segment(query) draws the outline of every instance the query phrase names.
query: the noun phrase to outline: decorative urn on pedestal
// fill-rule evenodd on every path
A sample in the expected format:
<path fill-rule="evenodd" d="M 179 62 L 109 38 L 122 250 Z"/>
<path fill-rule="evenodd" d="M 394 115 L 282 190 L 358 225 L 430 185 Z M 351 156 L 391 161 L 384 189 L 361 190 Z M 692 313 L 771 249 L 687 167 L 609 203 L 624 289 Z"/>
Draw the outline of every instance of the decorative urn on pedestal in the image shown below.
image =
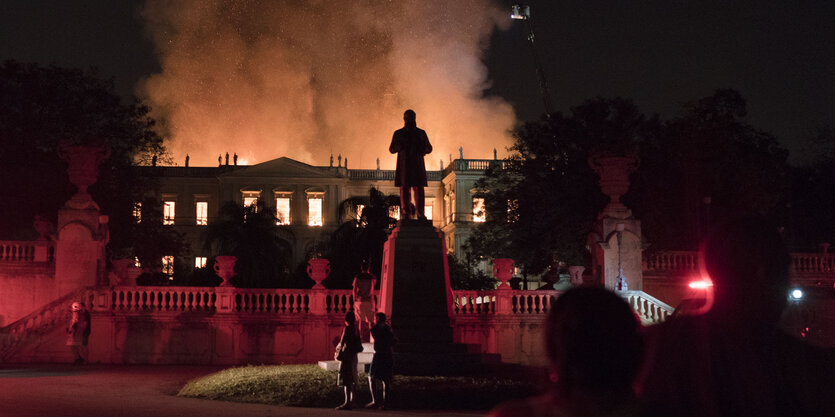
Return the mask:
<path fill-rule="evenodd" d="M 591 155 L 588 162 L 591 168 L 598 174 L 600 187 L 603 194 L 607 195 L 610 199 L 609 203 L 600 214 L 600 218 L 605 217 L 623 219 L 630 218 L 632 215 L 631 211 L 620 201 L 620 197 L 627 193 L 629 189 L 629 175 L 636 170 L 639 165 L 639 159 L 637 155 L 632 154 L 617 155 L 603 152 Z"/>
<path fill-rule="evenodd" d="M 215 272 L 223 281 L 219 286 L 222 287 L 227 287 L 231 286 L 230 279 L 235 276 L 234 266 L 237 260 L 237 256 L 216 256 L 213 268 Z"/>
<path fill-rule="evenodd" d="M 316 284 L 312 288 L 321 289 L 326 288 L 320 283 L 325 280 L 331 271 L 329 261 L 323 258 L 313 258 L 308 261 L 308 265 L 307 272 L 309 276 Z"/>
<path fill-rule="evenodd" d="M 514 267 L 514 259 L 506 258 L 493 259 L 493 275 L 501 282 L 498 288 L 500 290 L 506 290 L 510 289 L 509 280 L 513 277 Z"/>

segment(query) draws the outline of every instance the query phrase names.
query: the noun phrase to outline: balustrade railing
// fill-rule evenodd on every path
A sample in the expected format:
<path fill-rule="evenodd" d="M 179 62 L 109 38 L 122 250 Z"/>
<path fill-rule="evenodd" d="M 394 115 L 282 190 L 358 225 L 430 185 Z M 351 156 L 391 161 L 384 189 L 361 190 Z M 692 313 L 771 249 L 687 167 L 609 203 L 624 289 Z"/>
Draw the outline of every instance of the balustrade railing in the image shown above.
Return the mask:
<path fill-rule="evenodd" d="M 698 270 L 698 252 L 694 251 L 665 251 L 645 255 L 643 262 L 643 271 L 681 271 L 683 270 L 692 271 Z"/>
<path fill-rule="evenodd" d="M 111 292 L 111 307 L 112 311 L 129 312 L 147 312 L 152 311 L 157 312 L 214 311 L 216 307 L 216 295 L 213 287 L 166 287 L 144 286 L 130 286 L 128 287 L 114 287 Z"/>
<path fill-rule="evenodd" d="M 661 322 L 667 319 L 673 313 L 674 308 L 642 291 L 626 291 L 619 293 L 630 305 L 635 313 L 639 316 L 643 324 L 653 324 Z"/>
<path fill-rule="evenodd" d="M 54 261 L 55 244 L 51 241 L 0 241 L 0 262 L 50 262 Z"/>
<path fill-rule="evenodd" d="M 791 253 L 792 265 L 795 272 L 802 273 L 822 273 L 835 271 L 835 254 L 823 253 Z"/>
<path fill-rule="evenodd" d="M 512 313 L 522 315 L 526 314 L 531 315 L 543 314 L 547 313 L 551 303 L 560 293 L 556 291 L 536 291 L 512 290 Z"/>
<path fill-rule="evenodd" d="M 496 314 L 496 291 L 490 291 L 453 291 L 453 307 L 456 314 Z"/>

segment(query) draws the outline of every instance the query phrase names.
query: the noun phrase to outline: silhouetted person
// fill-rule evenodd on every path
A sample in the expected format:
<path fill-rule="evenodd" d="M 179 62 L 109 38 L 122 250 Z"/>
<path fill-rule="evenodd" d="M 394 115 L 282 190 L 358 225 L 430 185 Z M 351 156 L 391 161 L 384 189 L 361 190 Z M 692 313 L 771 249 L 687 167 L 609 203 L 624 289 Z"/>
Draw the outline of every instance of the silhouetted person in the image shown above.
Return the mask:
<path fill-rule="evenodd" d="M 550 378 L 551 384 L 545 394 L 527 399 L 503 403 L 488 414 L 492 417 L 575 416 L 640 416 L 640 410 L 632 388 L 643 355 L 642 340 L 638 332 L 639 325 L 630 307 L 622 298 L 607 290 L 599 288 L 576 288 L 569 290 L 555 300 L 548 314 L 545 340 L 550 366 Z"/>
<path fill-rule="evenodd" d="M 233 165 L 237 166 L 238 157 L 237 153 L 234 153 L 233 158 Z"/>
<path fill-rule="evenodd" d="M 225 157 L 225 165 L 229 166 L 229 154 L 230 153 L 226 152 Z"/>
<path fill-rule="evenodd" d="M 353 408 L 353 392 L 358 381 L 357 358 L 357 354 L 362 351 L 362 343 L 357 332 L 356 325 L 356 319 L 354 313 L 349 311 L 345 316 L 345 326 L 342 334 L 336 349 L 335 359 L 340 361 L 337 384 L 344 387 L 345 400 L 343 404 L 337 407 L 338 410 L 349 409 Z"/>
<path fill-rule="evenodd" d="M 824 400 L 832 397 L 832 361 L 822 349 L 812 348 L 778 330 L 778 323 L 788 297 L 790 259 L 777 229 L 760 218 L 748 217 L 729 222 L 714 229 L 700 248 L 704 269 L 714 284 L 706 293 L 707 302 L 699 311 L 673 318 L 650 332 L 645 374 L 639 386 L 650 413 L 655 416 L 697 416 L 702 417 L 725 416 L 818 416 L 834 412 L 830 405 L 825 407 Z"/>
<path fill-rule="evenodd" d="M 190 158 L 188 154 L 187 154 L 185 158 L 185 167 L 188 167 L 189 165 Z"/>
<path fill-rule="evenodd" d="M 363 260 L 361 266 L 361 272 L 355 276 L 352 286 L 352 290 L 354 302 L 354 311 L 357 319 L 360 337 L 364 341 L 369 340 L 369 332 L 374 318 L 373 316 L 375 309 L 373 296 L 374 284 L 377 278 L 369 272 L 369 266 L 367 261 Z"/>
<path fill-rule="evenodd" d="M 219 167 L 222 166 L 222 157 L 220 154 L 218 157 L 218 161 Z"/>
<path fill-rule="evenodd" d="M 90 315 L 82 303 L 78 302 L 74 302 L 71 306 L 71 319 L 67 329 L 68 337 L 66 344 L 70 347 L 74 357 L 74 364 L 83 364 L 86 360 L 87 353 L 86 349 L 90 333 Z"/>
<path fill-rule="evenodd" d="M 393 378 L 393 361 L 394 345 L 396 341 L 393 331 L 387 322 L 387 318 L 385 313 L 379 312 L 375 314 L 374 325 L 371 330 L 371 333 L 374 344 L 374 352 L 368 378 L 370 391 L 372 396 L 372 402 L 366 405 L 366 408 L 374 408 L 385 409 L 390 395 L 391 385 Z"/>
<path fill-rule="evenodd" d="M 401 215 L 402 219 L 424 218 L 424 188 L 427 184 L 427 180 L 424 159 L 424 155 L 431 153 L 432 148 L 425 131 L 416 126 L 416 113 L 412 110 L 405 110 L 404 115 L 404 127 L 394 132 L 390 148 L 390 153 L 397 153 L 397 163 L 395 177 L 395 186 L 400 186 Z M 414 201 L 411 194 L 414 193 Z"/>

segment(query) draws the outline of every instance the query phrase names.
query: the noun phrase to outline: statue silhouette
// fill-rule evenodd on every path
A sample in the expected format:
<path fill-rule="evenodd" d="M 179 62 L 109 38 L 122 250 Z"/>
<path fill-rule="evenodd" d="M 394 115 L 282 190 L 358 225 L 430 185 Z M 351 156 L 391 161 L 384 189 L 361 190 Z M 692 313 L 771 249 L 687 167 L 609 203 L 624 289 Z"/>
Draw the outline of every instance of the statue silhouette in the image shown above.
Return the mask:
<path fill-rule="evenodd" d="M 405 126 L 394 132 L 390 148 L 390 153 L 397 153 L 397 163 L 395 177 L 395 185 L 400 187 L 401 211 L 401 219 L 425 218 L 423 211 L 425 197 L 424 188 L 427 184 L 424 156 L 432 152 L 432 148 L 425 131 L 416 126 L 416 113 L 412 110 L 406 110 L 403 115 Z"/>

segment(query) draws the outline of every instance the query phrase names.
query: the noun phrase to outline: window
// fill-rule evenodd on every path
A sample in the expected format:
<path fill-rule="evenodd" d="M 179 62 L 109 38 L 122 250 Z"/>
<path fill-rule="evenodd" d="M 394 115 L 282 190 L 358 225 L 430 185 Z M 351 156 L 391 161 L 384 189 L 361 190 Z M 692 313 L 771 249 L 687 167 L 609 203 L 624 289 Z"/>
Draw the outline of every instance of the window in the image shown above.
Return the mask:
<path fill-rule="evenodd" d="M 388 215 L 392 218 L 399 221 L 400 219 L 400 207 L 398 206 L 389 206 Z"/>
<path fill-rule="evenodd" d="M 473 222 L 485 222 L 486 220 L 485 202 L 483 197 L 473 197 Z"/>
<path fill-rule="evenodd" d="M 323 202 L 324 192 L 307 192 L 308 208 L 308 226 L 323 226 Z"/>
<path fill-rule="evenodd" d="M 170 281 L 173 279 L 174 265 L 174 256 L 162 256 L 162 273 L 168 276 Z"/>
<path fill-rule="evenodd" d="M 195 203 L 196 209 L 196 225 L 208 225 L 207 215 L 208 217 L 208 202 L 203 201 L 199 201 Z"/>
<path fill-rule="evenodd" d="M 280 196 L 276 198 L 276 225 L 290 225 L 290 196 Z"/>
<path fill-rule="evenodd" d="M 363 211 L 365 207 L 366 206 L 362 204 L 358 204 L 356 207 L 356 219 L 359 223 L 361 220 Z"/>
<path fill-rule="evenodd" d="M 141 265 L 138 257 L 135 256 L 134 261 L 134 266 L 137 268 L 141 268 Z"/>
<path fill-rule="evenodd" d="M 140 223 L 141 221 L 141 213 L 142 203 L 140 202 L 135 202 L 133 206 L 133 216 L 136 223 Z"/>
<path fill-rule="evenodd" d="M 207 257 L 195 257 L 195 268 L 202 268 L 206 267 L 207 259 Z"/>
<path fill-rule="evenodd" d="M 257 202 L 260 197 L 260 191 L 242 191 L 242 202 L 244 207 L 248 207 L 254 205 L 257 207 Z"/>
<path fill-rule="evenodd" d="M 165 201 L 163 209 L 163 225 L 174 225 L 175 213 L 175 201 Z"/>
<path fill-rule="evenodd" d="M 434 199 L 429 198 L 431 199 L 426 199 L 426 200 L 424 208 L 424 216 L 425 216 L 427 220 L 433 220 L 433 213 Z"/>

